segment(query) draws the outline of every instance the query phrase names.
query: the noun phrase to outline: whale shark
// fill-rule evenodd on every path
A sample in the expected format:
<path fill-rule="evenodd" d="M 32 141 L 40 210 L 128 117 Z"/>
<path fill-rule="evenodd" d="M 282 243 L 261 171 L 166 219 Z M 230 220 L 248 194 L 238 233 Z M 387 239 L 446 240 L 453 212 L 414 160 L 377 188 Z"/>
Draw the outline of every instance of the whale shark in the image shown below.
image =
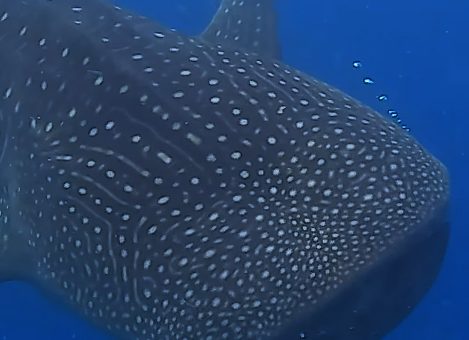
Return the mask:
<path fill-rule="evenodd" d="M 380 339 L 409 314 L 432 285 L 442 264 L 448 239 L 449 176 L 445 167 L 401 126 L 334 87 L 285 64 L 277 35 L 278 16 L 273 0 L 223 0 L 210 25 L 198 36 L 187 36 L 104 0 L 0 0 L 0 267 L 0 281 L 24 280 L 117 339 Z"/>

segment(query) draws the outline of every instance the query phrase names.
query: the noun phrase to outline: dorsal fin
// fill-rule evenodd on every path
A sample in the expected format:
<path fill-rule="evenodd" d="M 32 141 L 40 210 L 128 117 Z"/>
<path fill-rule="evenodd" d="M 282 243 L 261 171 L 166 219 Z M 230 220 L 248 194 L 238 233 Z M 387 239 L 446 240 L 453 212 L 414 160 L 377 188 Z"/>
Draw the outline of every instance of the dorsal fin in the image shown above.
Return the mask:
<path fill-rule="evenodd" d="M 222 0 L 221 4 L 211 23 L 201 35 L 201 38 L 212 43 L 228 45 L 274 58 L 280 59 L 280 49 L 278 41 L 277 26 L 277 19 L 274 7 L 274 0 Z"/>

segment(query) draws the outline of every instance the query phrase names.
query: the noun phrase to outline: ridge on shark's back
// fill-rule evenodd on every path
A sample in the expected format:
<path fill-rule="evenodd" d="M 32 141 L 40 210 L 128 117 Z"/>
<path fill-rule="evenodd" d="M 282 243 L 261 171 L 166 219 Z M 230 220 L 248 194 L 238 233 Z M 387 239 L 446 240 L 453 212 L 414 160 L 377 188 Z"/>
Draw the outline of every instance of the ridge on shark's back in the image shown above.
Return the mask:
<path fill-rule="evenodd" d="M 403 129 L 378 113 L 336 89 L 282 63 L 276 35 L 276 17 L 272 0 L 224 0 L 209 27 L 199 37 L 188 37 L 100 0 L 0 0 L 0 140 L 1 144 L 0 171 L 0 279 L 31 281 L 116 337 L 128 339 L 281 339 L 305 337 L 309 339 L 378 339 L 390 330 L 415 306 L 434 280 L 444 255 L 449 228 L 446 220 L 449 186 L 445 168 Z"/>

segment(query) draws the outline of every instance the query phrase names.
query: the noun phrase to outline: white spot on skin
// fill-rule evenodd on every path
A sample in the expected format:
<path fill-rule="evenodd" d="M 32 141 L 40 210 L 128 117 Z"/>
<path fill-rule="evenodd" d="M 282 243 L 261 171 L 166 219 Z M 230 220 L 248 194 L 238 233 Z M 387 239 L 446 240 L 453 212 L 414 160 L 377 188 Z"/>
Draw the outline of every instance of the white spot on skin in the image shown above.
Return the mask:
<path fill-rule="evenodd" d="M 172 162 L 172 158 L 165 153 L 163 152 L 159 152 L 157 155 L 164 163 L 169 164 Z"/>
<path fill-rule="evenodd" d="M 138 53 L 133 55 L 132 54 L 132 59 L 136 61 L 141 60 L 143 59 L 143 55 Z"/>
<path fill-rule="evenodd" d="M 277 141 L 275 137 L 270 137 L 268 138 L 268 142 L 271 146 L 272 145 L 276 144 Z"/>
<path fill-rule="evenodd" d="M 184 92 L 180 91 L 179 91 L 173 94 L 173 96 L 174 98 L 179 99 L 184 97 Z"/>
<path fill-rule="evenodd" d="M 210 100 L 212 104 L 216 104 L 220 103 L 221 99 L 218 97 L 212 97 Z"/>
<path fill-rule="evenodd" d="M 95 80 L 94 84 L 97 86 L 99 86 L 103 84 L 104 80 L 105 79 L 101 76 L 100 76 Z"/>
<path fill-rule="evenodd" d="M 201 138 L 196 135 L 192 133 L 188 133 L 187 136 L 187 137 L 192 143 L 196 145 L 200 145 L 202 142 Z"/>

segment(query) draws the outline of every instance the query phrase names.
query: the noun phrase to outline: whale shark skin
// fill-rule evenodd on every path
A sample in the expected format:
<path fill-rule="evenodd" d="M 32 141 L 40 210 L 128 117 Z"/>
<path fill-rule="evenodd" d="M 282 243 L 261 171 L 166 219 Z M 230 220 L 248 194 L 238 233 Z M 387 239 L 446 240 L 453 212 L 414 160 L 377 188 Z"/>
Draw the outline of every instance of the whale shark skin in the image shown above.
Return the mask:
<path fill-rule="evenodd" d="M 444 166 L 399 125 L 335 88 L 283 63 L 276 33 L 277 18 L 272 0 L 224 0 L 208 28 L 198 37 L 189 37 L 101 0 L 0 0 L 0 170 L 0 280 L 28 280 L 114 337 L 125 339 L 378 339 L 398 324 L 414 307 L 430 287 L 440 268 L 448 237 L 449 178 Z"/>

